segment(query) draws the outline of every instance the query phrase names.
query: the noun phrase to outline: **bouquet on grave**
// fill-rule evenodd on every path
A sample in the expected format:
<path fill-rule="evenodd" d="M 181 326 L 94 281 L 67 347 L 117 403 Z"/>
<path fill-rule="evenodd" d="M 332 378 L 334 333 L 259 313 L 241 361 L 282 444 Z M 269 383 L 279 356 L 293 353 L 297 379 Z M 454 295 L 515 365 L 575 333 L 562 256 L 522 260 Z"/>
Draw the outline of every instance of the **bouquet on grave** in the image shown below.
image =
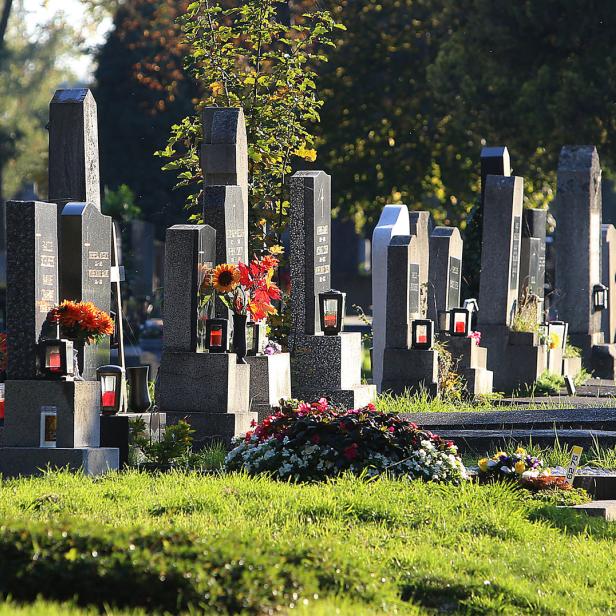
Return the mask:
<path fill-rule="evenodd" d="M 536 490 L 556 487 L 566 489 L 561 485 L 563 482 L 553 477 L 549 468 L 545 467 L 543 460 L 531 455 L 523 448 L 519 447 L 512 454 L 502 451 L 497 452 L 490 458 L 483 458 L 478 461 L 480 481 L 506 479 L 518 482 L 526 487 Z"/>
<path fill-rule="evenodd" d="M 255 258 L 248 264 L 240 263 L 236 265 L 226 263 L 218 265 L 212 270 L 204 272 L 201 288 L 202 304 L 209 304 L 219 298 L 227 308 L 237 315 L 250 315 L 255 322 L 261 322 L 265 320 L 271 315 L 276 315 L 277 311 L 272 302 L 281 299 L 281 292 L 279 288 L 272 280 L 279 262 L 275 255 L 270 253 L 260 258 Z"/>
<path fill-rule="evenodd" d="M 373 478 L 381 474 L 429 481 L 460 483 L 469 477 L 453 443 L 420 428 L 415 424 L 393 413 L 380 412 L 371 404 L 357 410 L 346 410 L 334 407 L 324 398 L 309 404 L 295 400 L 283 401 L 274 414 L 257 424 L 243 437 L 237 438 L 235 447 L 228 455 L 224 463 L 228 470 L 242 470 L 251 474 L 266 473 L 283 480 L 304 481 L 319 481 L 348 472 Z"/>
<path fill-rule="evenodd" d="M 47 315 L 47 322 L 53 325 L 59 325 L 62 337 L 73 340 L 79 344 L 91 344 L 101 342 L 104 337 L 114 334 L 114 323 L 110 315 L 97 307 L 91 302 L 77 302 L 65 299 L 59 306 L 53 308 Z"/>

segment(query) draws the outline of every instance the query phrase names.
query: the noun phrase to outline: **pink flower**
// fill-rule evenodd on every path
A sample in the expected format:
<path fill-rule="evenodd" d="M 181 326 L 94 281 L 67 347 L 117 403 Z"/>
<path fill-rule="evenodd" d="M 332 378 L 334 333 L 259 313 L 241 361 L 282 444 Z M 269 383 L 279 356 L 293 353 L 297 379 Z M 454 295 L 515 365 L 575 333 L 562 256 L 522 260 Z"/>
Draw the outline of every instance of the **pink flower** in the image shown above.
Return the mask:
<path fill-rule="evenodd" d="M 392 433 L 395 431 L 395 427 L 393 426 L 389 426 L 388 430 L 391 434 Z"/>

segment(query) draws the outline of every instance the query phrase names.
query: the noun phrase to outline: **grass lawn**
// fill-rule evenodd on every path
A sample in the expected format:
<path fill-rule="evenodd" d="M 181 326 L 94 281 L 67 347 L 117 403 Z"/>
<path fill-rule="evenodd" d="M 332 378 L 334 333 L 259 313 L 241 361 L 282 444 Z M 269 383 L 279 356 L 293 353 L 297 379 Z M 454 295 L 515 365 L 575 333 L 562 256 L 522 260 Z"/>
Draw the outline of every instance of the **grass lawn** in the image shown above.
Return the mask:
<path fill-rule="evenodd" d="M 0 485 L 0 592 L 14 598 L 0 607 L 0 614 L 66 614 L 95 613 L 94 609 L 81 610 L 73 605 L 111 606 L 106 613 L 121 614 L 157 610 L 175 613 L 192 609 L 192 613 L 293 613 L 322 615 L 466 613 L 483 614 L 616 614 L 616 526 L 529 499 L 525 493 L 503 485 L 459 487 L 385 480 L 370 482 L 349 478 L 321 485 L 294 485 L 236 475 L 203 476 L 176 472 L 157 476 L 132 472 L 93 479 L 58 472 L 41 479 L 6 481 Z"/>

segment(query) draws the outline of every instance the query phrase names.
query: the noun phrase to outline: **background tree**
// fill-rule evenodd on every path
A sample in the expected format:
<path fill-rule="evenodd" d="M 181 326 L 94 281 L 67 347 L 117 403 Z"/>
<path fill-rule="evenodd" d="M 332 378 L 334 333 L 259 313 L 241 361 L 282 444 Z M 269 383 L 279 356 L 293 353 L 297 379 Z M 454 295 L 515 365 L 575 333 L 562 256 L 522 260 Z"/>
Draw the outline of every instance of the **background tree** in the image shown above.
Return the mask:
<path fill-rule="evenodd" d="M 98 55 L 95 91 L 99 116 L 99 140 L 101 156 L 101 182 L 114 192 L 122 185 L 128 185 L 135 195 L 135 203 L 142 211 L 145 218 L 157 224 L 161 232 L 169 225 L 185 220 L 186 215 L 182 211 L 185 195 L 173 192 L 173 178 L 160 172 L 160 162 L 153 154 L 165 146 L 170 126 L 192 111 L 199 88 L 183 69 L 183 58 L 189 52 L 181 40 L 181 31 L 177 20 L 186 8 L 188 2 L 173 0 L 134 0 L 119 5 L 115 13 L 113 28 Z M 108 0 L 90 0 L 94 5 L 94 10 L 113 9 Z"/>
<path fill-rule="evenodd" d="M 286 222 L 288 204 L 285 181 L 292 169 L 293 159 L 315 160 L 316 154 L 311 125 L 318 122 L 321 103 L 316 93 L 316 66 L 325 60 L 323 49 L 333 45 L 331 38 L 338 27 L 328 12 L 316 11 L 304 14 L 290 27 L 284 11 L 279 10 L 288 3 L 278 0 L 249 0 L 231 7 L 207 0 L 197 0 L 191 4 L 181 21 L 185 39 L 190 48 L 186 66 L 205 92 L 195 108 L 195 112 L 174 126 L 167 146 L 159 155 L 170 160 L 164 168 L 178 172 L 179 186 L 190 188 L 189 205 L 196 209 L 198 219 L 202 180 L 199 152 L 202 135 L 199 111 L 206 106 L 244 107 L 248 141 L 251 239 L 256 247 L 278 243 Z"/>

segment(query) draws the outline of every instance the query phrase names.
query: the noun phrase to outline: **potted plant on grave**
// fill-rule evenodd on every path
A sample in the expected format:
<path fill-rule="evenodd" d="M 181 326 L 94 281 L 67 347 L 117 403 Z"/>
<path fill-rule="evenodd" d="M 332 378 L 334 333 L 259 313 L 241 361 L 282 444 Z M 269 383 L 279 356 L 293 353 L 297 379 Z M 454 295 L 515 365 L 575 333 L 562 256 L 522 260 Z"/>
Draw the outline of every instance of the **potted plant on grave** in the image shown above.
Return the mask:
<path fill-rule="evenodd" d="M 225 263 L 217 266 L 209 273 L 205 275 L 202 287 L 202 306 L 207 306 L 206 313 L 213 314 L 217 298 L 232 312 L 233 324 L 233 350 L 238 358 L 238 363 L 246 363 L 246 330 L 248 319 L 257 324 L 265 322 L 270 315 L 276 315 L 277 311 L 272 302 L 281 299 L 281 291 L 272 279 L 279 262 L 277 258 L 270 253 L 260 258 L 254 258 L 248 265 L 241 262 L 237 265 Z"/>
<path fill-rule="evenodd" d="M 80 302 L 65 300 L 58 306 L 53 308 L 47 315 L 47 322 L 51 325 L 59 327 L 62 337 L 74 341 L 74 372 L 76 380 L 80 380 L 78 366 L 78 359 L 79 349 L 83 349 L 84 346 L 101 342 L 105 337 L 114 334 L 114 324 L 110 315 L 97 307 L 91 302 Z"/>

